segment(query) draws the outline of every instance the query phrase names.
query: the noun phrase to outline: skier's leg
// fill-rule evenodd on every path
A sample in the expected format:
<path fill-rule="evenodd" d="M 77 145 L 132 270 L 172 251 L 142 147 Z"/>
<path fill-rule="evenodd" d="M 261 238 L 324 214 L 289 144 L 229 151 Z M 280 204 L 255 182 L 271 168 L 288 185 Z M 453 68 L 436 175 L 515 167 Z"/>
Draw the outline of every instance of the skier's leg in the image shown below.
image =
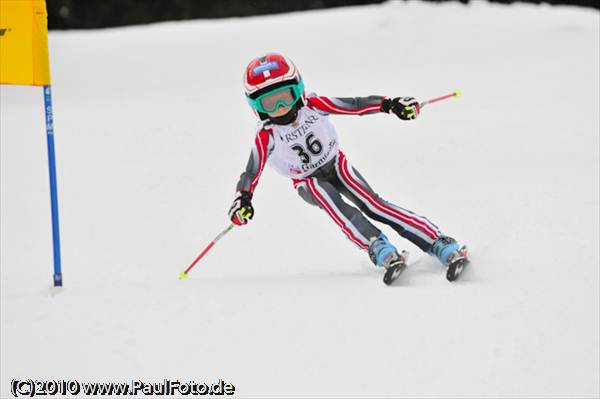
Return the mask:
<path fill-rule="evenodd" d="M 426 252 L 430 252 L 435 241 L 443 235 L 437 227 L 426 218 L 404 209 L 384 200 L 376 194 L 361 175 L 349 163 L 344 154 L 340 150 L 336 163 L 336 170 L 338 179 L 344 189 L 343 193 L 358 206 L 367 216 L 390 226 L 402 236 L 409 240 Z"/>
<path fill-rule="evenodd" d="M 381 231 L 372 224 L 359 210 L 343 201 L 339 192 L 332 184 L 325 180 L 314 178 L 307 178 L 293 181 L 299 195 L 307 202 L 324 210 L 330 217 L 341 229 L 348 238 L 361 249 L 367 250 L 373 238 L 377 238 L 381 235 Z"/>
<path fill-rule="evenodd" d="M 369 222 L 360 211 L 344 202 L 335 186 L 325 179 L 313 178 L 300 179 L 302 180 L 293 179 L 295 187 L 300 195 L 305 201 L 326 211 L 329 215 L 340 227 L 349 239 L 362 249 L 367 249 L 371 261 L 377 266 L 385 267 L 388 271 L 384 280 L 389 284 L 402 270 L 407 255 L 401 256 L 383 233 Z M 325 171 L 324 176 L 334 177 Z M 333 164 L 330 171 L 334 171 Z"/>

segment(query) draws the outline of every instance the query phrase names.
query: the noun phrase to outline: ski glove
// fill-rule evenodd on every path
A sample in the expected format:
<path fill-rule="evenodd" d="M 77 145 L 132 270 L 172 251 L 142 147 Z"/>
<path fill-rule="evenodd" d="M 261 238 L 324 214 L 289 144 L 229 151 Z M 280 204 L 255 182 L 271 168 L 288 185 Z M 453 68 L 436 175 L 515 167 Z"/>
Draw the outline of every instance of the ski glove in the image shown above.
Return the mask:
<path fill-rule="evenodd" d="M 381 107 L 382 112 L 393 113 L 403 120 L 410 120 L 414 119 L 418 116 L 420 111 L 420 107 L 419 103 L 415 98 L 411 97 L 397 97 L 393 99 L 387 98 L 383 100 Z"/>
<path fill-rule="evenodd" d="M 237 191 L 235 199 L 229 211 L 229 216 L 232 222 L 238 226 L 246 224 L 254 215 L 254 211 L 251 203 L 252 193 L 247 191 Z"/>

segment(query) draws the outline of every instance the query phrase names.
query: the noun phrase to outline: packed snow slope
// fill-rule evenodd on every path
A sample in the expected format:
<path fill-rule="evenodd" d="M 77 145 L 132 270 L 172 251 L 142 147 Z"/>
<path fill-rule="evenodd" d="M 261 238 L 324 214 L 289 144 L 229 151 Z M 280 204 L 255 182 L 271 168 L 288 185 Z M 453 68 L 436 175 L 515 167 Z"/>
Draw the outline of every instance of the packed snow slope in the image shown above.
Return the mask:
<path fill-rule="evenodd" d="M 175 23 L 96 31 L 51 32 L 49 39 L 54 92 L 64 283 L 62 293 L 50 294 L 52 267 L 50 216 L 42 94 L 40 88 L 1 87 L 1 398 L 8 397 L 12 378 L 67 379 L 111 381 L 178 379 L 210 382 L 222 378 L 235 385 L 239 397 L 435 397 L 599 397 L 599 13 L 593 10 L 550 6 L 389 2 L 382 5 L 249 18 Z M 301 70 L 308 90 L 329 96 L 411 95 L 423 100 L 462 88 L 463 97 L 426 107 L 417 121 L 404 122 L 391 115 L 332 116 L 347 156 L 383 197 L 425 216 L 471 247 L 472 263 L 459 282 L 449 284 L 439 263 L 387 228 L 383 229 L 397 246 L 411 251 L 411 264 L 396 287 L 383 286 L 382 275 L 321 210 L 308 206 L 295 194 L 290 181 L 266 169 L 254 196 L 255 218 L 247 227 L 233 229 L 195 268 L 186 282 L 176 277 L 228 223 L 227 212 L 253 141 L 255 119 L 242 95 L 241 76 L 248 60 L 269 50 L 288 54 Z"/>

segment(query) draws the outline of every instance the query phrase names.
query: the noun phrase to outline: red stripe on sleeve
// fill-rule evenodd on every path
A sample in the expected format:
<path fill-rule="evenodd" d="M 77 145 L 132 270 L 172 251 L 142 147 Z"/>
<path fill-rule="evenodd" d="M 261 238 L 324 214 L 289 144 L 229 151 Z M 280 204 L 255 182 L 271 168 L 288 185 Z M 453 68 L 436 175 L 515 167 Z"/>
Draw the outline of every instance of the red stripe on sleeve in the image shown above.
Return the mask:
<path fill-rule="evenodd" d="M 373 105 L 354 110 L 343 108 L 335 104 L 328 98 L 324 96 L 316 96 L 308 98 L 308 105 L 323 111 L 335 114 L 362 115 L 367 113 L 380 111 L 381 104 Z"/>
<path fill-rule="evenodd" d="M 268 147 L 269 137 L 269 132 L 263 128 L 256 136 L 255 141 L 255 146 L 256 146 L 259 158 L 259 164 L 257 173 L 250 184 L 249 191 L 252 193 L 257 185 L 266 163 Z"/>

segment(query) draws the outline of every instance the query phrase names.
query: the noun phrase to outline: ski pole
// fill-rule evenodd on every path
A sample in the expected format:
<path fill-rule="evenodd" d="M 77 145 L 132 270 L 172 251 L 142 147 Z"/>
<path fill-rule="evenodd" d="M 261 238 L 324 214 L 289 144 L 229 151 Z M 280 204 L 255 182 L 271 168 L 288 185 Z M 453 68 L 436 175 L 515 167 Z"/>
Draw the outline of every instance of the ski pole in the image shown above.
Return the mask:
<path fill-rule="evenodd" d="M 209 250 L 226 234 L 235 226 L 232 222 L 227 228 L 223 231 L 211 242 L 209 244 L 200 254 L 188 267 L 185 271 L 180 272 L 179 277 L 180 280 L 184 280 L 188 278 L 188 273 Z"/>
<path fill-rule="evenodd" d="M 439 97 L 428 100 L 421 103 L 420 104 L 420 108 L 422 108 L 426 105 L 434 103 L 443 100 L 453 97 L 457 98 L 461 97 L 461 91 L 457 88 L 453 93 Z"/>

